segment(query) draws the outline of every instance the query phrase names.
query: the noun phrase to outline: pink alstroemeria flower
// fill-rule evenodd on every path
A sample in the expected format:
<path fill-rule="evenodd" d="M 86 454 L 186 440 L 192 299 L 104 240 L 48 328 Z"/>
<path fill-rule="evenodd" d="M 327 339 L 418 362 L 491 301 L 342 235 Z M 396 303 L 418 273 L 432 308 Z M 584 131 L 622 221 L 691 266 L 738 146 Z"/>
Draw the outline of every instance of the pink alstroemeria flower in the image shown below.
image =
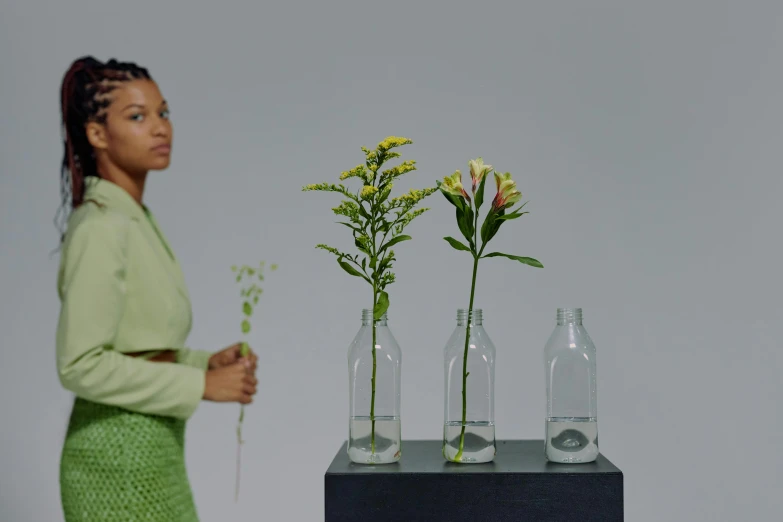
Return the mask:
<path fill-rule="evenodd" d="M 440 186 L 440 190 L 447 194 L 459 197 L 460 196 L 464 197 L 468 201 L 470 201 L 470 197 L 463 187 L 461 179 L 461 173 L 458 169 L 450 176 L 446 176 Z"/>
<path fill-rule="evenodd" d="M 478 187 L 484 177 L 492 171 L 492 165 L 484 165 L 482 157 L 480 157 L 474 160 L 470 160 L 469 163 L 472 181 L 472 192 L 475 194 Z"/>
<path fill-rule="evenodd" d="M 522 194 L 516 189 L 516 184 L 511 178 L 511 173 L 499 174 L 496 171 L 495 176 L 497 188 L 497 193 L 493 201 L 492 210 L 497 211 L 511 206 L 522 199 Z"/>

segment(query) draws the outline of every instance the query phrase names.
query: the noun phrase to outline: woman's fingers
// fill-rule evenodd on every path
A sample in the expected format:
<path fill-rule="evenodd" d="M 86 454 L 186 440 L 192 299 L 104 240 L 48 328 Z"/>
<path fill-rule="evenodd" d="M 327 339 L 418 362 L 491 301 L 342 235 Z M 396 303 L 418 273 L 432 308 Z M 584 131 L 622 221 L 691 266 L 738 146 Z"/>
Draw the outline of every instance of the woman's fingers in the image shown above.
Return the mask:
<path fill-rule="evenodd" d="M 250 375 L 246 375 L 243 381 L 243 386 L 242 388 L 244 392 L 253 395 L 257 392 L 257 383 L 258 382 L 256 378 Z"/>

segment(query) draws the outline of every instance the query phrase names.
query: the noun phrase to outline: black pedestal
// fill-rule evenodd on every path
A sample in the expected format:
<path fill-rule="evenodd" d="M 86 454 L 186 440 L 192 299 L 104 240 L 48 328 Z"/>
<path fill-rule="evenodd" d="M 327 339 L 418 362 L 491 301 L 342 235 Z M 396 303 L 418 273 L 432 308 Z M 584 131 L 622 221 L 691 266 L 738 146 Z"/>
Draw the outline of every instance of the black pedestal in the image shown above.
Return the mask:
<path fill-rule="evenodd" d="M 376 465 L 357 465 L 349 461 L 344 442 L 325 475 L 325 522 L 515 522 L 519 521 L 544 522 L 611 522 L 623 520 L 623 473 L 601 454 L 595 462 L 587 464 L 554 464 L 545 460 L 543 440 L 528 441 L 498 441 L 495 462 L 484 464 L 455 464 L 447 462 L 442 458 L 440 441 L 402 441 L 402 460 L 396 464 Z"/>

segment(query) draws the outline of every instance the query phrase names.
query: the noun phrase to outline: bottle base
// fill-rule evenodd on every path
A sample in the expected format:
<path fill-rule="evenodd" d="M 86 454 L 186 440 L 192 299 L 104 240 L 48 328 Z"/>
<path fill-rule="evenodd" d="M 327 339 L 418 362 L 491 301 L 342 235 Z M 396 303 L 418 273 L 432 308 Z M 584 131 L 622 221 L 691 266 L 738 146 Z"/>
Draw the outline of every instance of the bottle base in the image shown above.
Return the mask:
<path fill-rule="evenodd" d="M 462 464 L 477 464 L 490 462 L 494 460 L 496 452 L 494 423 L 488 422 L 466 422 L 463 435 L 463 422 L 448 422 L 444 424 L 444 435 L 442 449 L 442 455 L 446 461 Z"/>
<path fill-rule="evenodd" d="M 400 419 L 395 417 L 376 417 L 373 430 L 373 423 L 370 417 L 354 417 L 350 419 L 348 448 L 347 453 L 350 460 L 355 463 L 372 465 L 383 464 L 391 464 L 397 462 L 401 459 L 401 428 Z"/>
<path fill-rule="evenodd" d="M 599 455 L 597 422 L 595 418 L 579 417 L 553 417 L 546 420 L 546 430 L 545 454 L 548 461 L 555 463 L 577 464 L 594 462 Z"/>

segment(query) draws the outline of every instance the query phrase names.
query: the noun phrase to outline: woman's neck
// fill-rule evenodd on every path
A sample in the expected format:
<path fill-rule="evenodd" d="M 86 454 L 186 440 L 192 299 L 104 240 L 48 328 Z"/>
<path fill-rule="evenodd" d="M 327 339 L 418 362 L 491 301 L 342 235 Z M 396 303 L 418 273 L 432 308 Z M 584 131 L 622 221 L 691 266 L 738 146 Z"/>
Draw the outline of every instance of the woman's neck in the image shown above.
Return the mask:
<path fill-rule="evenodd" d="M 147 173 L 134 176 L 117 169 L 105 169 L 100 173 L 100 177 L 117 185 L 125 190 L 139 205 L 143 206 L 143 195 Z"/>

